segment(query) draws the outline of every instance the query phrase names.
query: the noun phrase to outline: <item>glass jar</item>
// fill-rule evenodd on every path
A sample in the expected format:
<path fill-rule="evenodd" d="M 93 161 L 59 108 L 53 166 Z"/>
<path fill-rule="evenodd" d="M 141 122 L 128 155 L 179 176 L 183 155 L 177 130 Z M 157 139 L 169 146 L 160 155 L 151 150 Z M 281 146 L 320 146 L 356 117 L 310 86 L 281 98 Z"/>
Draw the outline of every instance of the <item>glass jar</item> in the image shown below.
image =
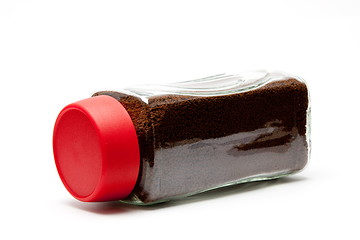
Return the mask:
<path fill-rule="evenodd" d="M 301 78 L 278 72 L 257 71 L 234 75 L 223 74 L 196 80 L 160 85 L 147 85 L 116 91 L 104 91 L 95 93 L 92 97 L 69 105 L 61 111 L 55 124 L 53 143 L 55 160 L 59 174 L 65 186 L 74 197 L 82 201 L 103 201 L 118 200 L 135 204 L 151 204 L 179 198 L 225 186 L 246 182 L 278 178 L 298 172 L 304 168 L 309 158 L 310 140 L 310 114 L 309 95 L 307 85 Z"/>

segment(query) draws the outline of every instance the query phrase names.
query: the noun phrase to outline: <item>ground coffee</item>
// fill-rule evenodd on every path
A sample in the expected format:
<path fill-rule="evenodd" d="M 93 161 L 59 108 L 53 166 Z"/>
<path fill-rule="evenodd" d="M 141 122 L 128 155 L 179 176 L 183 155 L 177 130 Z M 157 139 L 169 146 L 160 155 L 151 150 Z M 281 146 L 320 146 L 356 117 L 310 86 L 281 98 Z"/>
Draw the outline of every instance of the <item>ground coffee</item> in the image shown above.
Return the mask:
<path fill-rule="evenodd" d="M 242 182 L 274 178 L 287 175 L 303 169 L 307 162 L 309 145 L 307 133 L 309 106 L 307 85 L 301 79 L 281 74 L 267 74 L 267 80 L 257 85 L 258 81 L 253 84 L 247 89 L 239 87 L 238 91 L 214 94 L 196 94 L 196 92 L 182 94 L 178 92 L 165 91 L 160 94 L 147 94 L 145 98 L 140 94 L 130 90 L 121 92 L 107 91 L 99 92 L 93 96 L 107 95 L 116 99 L 124 106 L 133 121 L 136 131 L 140 148 L 140 171 L 136 185 L 127 200 L 133 203 L 144 204 L 158 202 L 223 186 Z"/>

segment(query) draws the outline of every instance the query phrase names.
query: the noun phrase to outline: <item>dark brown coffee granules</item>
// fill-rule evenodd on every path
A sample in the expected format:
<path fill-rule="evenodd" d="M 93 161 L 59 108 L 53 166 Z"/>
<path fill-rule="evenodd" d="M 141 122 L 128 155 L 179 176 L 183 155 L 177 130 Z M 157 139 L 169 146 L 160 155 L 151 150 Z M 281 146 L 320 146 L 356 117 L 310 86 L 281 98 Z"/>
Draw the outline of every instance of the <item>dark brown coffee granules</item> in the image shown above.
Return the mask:
<path fill-rule="evenodd" d="M 138 137 L 141 159 L 141 168 L 137 184 L 130 197 L 144 203 L 148 203 L 202 191 L 253 177 L 265 178 L 288 174 L 302 169 L 306 164 L 308 157 L 308 147 L 306 139 L 306 132 L 308 101 L 308 93 L 306 85 L 302 82 L 295 79 L 288 79 L 268 83 L 260 87 L 247 92 L 218 96 L 198 96 L 170 95 L 154 96 L 149 98 L 147 103 L 135 96 L 117 92 L 99 92 L 93 95 L 109 95 L 120 101 L 126 109 L 134 123 Z"/>

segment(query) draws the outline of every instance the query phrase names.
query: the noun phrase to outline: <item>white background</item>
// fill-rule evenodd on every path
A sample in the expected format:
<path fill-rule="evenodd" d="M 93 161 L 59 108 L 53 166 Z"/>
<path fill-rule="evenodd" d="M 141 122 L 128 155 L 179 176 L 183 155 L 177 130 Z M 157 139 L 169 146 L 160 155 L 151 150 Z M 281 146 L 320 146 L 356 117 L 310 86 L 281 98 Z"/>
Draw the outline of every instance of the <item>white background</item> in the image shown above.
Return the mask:
<path fill-rule="evenodd" d="M 359 118 L 360 4 L 358 0 L 268 1 L 255 0 L 250 1 L 56 1 L 0 1 L 0 220 L 0 239 L 167 239 L 209 239 L 359 239 L 360 196 Z M 238 186 L 191 197 L 185 200 L 146 208 L 131 207 L 113 203 L 83 203 L 73 199 L 63 186 L 56 172 L 52 154 L 52 128 L 58 112 L 68 103 L 88 97 L 97 90 L 117 90 L 133 84 L 187 80 L 225 72 L 235 73 L 255 69 L 276 69 L 303 77 L 309 84 L 312 100 L 312 160 L 305 170 L 297 175 L 276 181 Z"/>

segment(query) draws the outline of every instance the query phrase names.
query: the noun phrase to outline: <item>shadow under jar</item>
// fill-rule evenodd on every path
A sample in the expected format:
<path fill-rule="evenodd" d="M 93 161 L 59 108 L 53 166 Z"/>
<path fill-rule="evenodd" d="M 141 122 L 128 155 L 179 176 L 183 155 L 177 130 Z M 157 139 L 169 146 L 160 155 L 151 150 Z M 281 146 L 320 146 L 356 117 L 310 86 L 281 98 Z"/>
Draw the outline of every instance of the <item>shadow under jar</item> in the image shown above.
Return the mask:
<path fill-rule="evenodd" d="M 92 99 L 110 97 L 125 109 L 132 122 L 136 136 L 138 152 L 133 161 L 138 161 L 138 168 L 127 192 L 119 195 L 109 193 L 120 191 L 117 186 L 113 184 L 106 193 L 97 193 L 99 188 L 109 188 L 102 185 L 109 185 L 110 179 L 118 178 L 116 181 L 126 181 L 126 176 L 113 172 L 114 176 L 103 178 L 103 172 L 92 182 L 94 191 L 88 190 L 85 197 L 74 192 L 74 188 L 82 188 L 85 183 L 71 183 L 75 179 L 71 176 L 81 174 L 81 170 L 76 170 L 68 176 L 64 173 L 72 163 L 66 163 L 64 168 L 61 162 L 86 161 L 82 159 L 73 159 L 57 156 L 58 149 L 71 148 L 71 144 L 63 144 L 57 144 L 59 131 L 55 125 L 54 140 L 54 153 L 59 173 L 67 189 L 79 200 L 90 201 L 120 200 L 135 204 L 152 204 L 182 197 L 224 186 L 245 182 L 272 179 L 298 172 L 305 167 L 309 156 L 310 133 L 309 124 L 310 113 L 308 88 L 301 78 L 282 73 L 258 71 L 235 75 L 223 74 L 201 79 L 165 85 L 146 85 L 117 91 L 104 91 L 95 93 Z M 111 167 L 104 156 L 106 151 L 101 148 L 98 163 L 87 168 L 103 166 Z M 123 121 L 108 114 L 109 121 Z M 61 122 L 60 113 L 57 123 Z M 93 174 L 86 174 L 91 178 Z"/>

